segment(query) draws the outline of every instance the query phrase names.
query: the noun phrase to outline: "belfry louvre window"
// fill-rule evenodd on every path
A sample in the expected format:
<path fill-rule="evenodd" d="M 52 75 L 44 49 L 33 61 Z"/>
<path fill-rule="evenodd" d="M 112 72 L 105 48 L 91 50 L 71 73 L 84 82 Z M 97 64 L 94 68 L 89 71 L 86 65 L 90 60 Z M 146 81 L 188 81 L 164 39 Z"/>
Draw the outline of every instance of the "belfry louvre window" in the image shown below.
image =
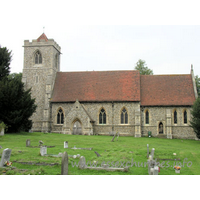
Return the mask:
<path fill-rule="evenodd" d="M 121 124 L 128 124 L 128 116 L 127 111 L 124 107 L 121 113 Z"/>
<path fill-rule="evenodd" d="M 187 124 L 187 111 L 185 110 L 183 114 L 184 116 L 183 115 L 184 119 L 184 124 Z"/>
<path fill-rule="evenodd" d="M 64 122 L 64 116 L 62 108 L 61 110 L 60 108 L 57 114 L 57 124 L 63 124 Z"/>
<path fill-rule="evenodd" d="M 99 124 L 106 124 L 106 113 L 104 109 L 102 108 L 99 114 Z"/>
<path fill-rule="evenodd" d="M 148 109 L 145 113 L 145 123 L 148 124 L 149 124 L 149 113 Z"/>
<path fill-rule="evenodd" d="M 40 52 L 38 50 L 35 54 L 35 64 L 42 64 L 42 56 Z"/>
<path fill-rule="evenodd" d="M 177 111 L 175 109 L 174 114 L 174 124 L 177 124 Z"/>

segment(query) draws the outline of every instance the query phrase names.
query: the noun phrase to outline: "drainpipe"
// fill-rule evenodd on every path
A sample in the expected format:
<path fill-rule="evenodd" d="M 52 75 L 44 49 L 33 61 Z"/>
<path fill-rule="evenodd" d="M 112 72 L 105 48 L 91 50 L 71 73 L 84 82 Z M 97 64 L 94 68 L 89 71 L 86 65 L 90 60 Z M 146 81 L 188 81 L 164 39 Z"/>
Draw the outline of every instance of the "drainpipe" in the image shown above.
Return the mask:
<path fill-rule="evenodd" d="M 144 117 L 143 113 L 144 109 L 145 108 L 141 107 L 141 136 L 143 136 L 143 128 L 144 120 L 143 115 Z"/>

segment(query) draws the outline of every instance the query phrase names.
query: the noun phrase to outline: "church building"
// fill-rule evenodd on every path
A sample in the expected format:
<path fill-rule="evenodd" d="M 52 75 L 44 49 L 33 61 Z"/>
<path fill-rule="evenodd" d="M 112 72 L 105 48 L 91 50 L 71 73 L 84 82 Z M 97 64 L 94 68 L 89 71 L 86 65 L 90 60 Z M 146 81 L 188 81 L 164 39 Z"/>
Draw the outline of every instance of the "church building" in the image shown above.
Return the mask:
<path fill-rule="evenodd" d="M 95 135 L 109 135 L 115 132 L 119 132 L 121 136 L 129 136 L 138 137 L 147 136 L 150 131 L 153 137 L 176 138 L 183 138 L 192 139 L 196 138 L 195 134 L 190 126 L 191 114 L 191 107 L 197 97 L 197 91 L 192 67 L 190 74 L 176 75 L 140 75 L 139 71 L 133 70 L 107 71 L 62 72 L 60 72 L 60 61 L 61 47 L 52 39 L 48 39 L 44 32 L 39 38 L 31 42 L 24 40 L 24 63 L 22 80 L 26 89 L 31 88 L 31 97 L 36 99 L 37 108 L 35 113 L 31 117 L 33 124 L 32 131 L 52 132 L 66 134 Z"/>

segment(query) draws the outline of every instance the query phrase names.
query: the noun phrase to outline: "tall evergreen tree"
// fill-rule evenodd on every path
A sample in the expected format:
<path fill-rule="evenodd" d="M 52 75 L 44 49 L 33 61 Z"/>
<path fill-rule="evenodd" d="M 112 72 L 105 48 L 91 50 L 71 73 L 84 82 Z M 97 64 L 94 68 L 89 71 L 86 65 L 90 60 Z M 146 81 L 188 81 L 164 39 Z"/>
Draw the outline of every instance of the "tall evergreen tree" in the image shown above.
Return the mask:
<path fill-rule="evenodd" d="M 137 63 L 136 62 L 135 70 L 139 70 L 140 74 L 143 75 L 153 75 L 153 70 L 149 69 L 147 66 L 145 61 L 140 59 L 139 59 Z"/>
<path fill-rule="evenodd" d="M 0 45 L 0 81 L 4 78 L 2 77 L 7 77 L 9 75 L 10 71 L 10 65 L 12 56 L 11 55 L 11 51 L 10 51 L 5 47 L 2 48 Z"/>
<path fill-rule="evenodd" d="M 34 104 L 35 100 L 31 98 L 31 94 L 30 89 L 26 91 L 25 92 L 24 85 L 21 80 L 22 76 L 22 74 L 11 74 L 9 75 L 10 68 L 9 67 L 11 58 L 11 54 L 6 50 L 3 51 L 0 51 L 0 63 L 2 63 L 1 67 L 0 80 L 0 121 L 3 121 L 8 127 L 8 132 L 17 132 L 21 130 L 26 130 L 30 129 L 32 125 L 32 121 L 30 120 L 29 119 L 36 109 L 36 105 Z M 9 55 L 9 58 L 6 57 Z M 7 48 L 2 48 L 5 49 Z"/>
<path fill-rule="evenodd" d="M 200 78 L 197 74 L 195 77 L 195 79 L 197 90 L 198 96 L 200 99 Z"/>
<path fill-rule="evenodd" d="M 192 116 L 192 120 L 190 122 L 191 126 L 193 129 L 198 139 L 199 138 L 200 140 L 200 98 L 197 98 L 192 108 L 191 112 Z"/>

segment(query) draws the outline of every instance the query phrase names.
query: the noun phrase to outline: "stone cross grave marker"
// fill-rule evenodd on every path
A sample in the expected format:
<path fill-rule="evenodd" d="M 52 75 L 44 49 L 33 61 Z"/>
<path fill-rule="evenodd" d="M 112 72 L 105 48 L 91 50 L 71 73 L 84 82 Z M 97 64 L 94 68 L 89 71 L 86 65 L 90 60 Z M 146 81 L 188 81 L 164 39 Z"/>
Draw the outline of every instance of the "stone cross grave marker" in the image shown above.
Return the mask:
<path fill-rule="evenodd" d="M 64 152 L 62 157 L 61 170 L 61 175 L 68 175 L 68 156 L 67 152 Z"/>
<path fill-rule="evenodd" d="M 1 158 L 0 167 L 3 167 L 5 163 L 5 162 L 10 160 L 11 152 L 12 150 L 8 148 L 7 148 L 3 150 L 2 157 Z"/>
<path fill-rule="evenodd" d="M 43 155 L 47 154 L 47 146 L 41 146 L 40 148 L 40 152 L 41 156 L 45 156 Z"/>
<path fill-rule="evenodd" d="M 68 148 L 68 141 L 65 141 L 64 144 L 64 148 Z"/>
<path fill-rule="evenodd" d="M 30 139 L 27 139 L 26 142 L 26 147 L 30 147 Z"/>

